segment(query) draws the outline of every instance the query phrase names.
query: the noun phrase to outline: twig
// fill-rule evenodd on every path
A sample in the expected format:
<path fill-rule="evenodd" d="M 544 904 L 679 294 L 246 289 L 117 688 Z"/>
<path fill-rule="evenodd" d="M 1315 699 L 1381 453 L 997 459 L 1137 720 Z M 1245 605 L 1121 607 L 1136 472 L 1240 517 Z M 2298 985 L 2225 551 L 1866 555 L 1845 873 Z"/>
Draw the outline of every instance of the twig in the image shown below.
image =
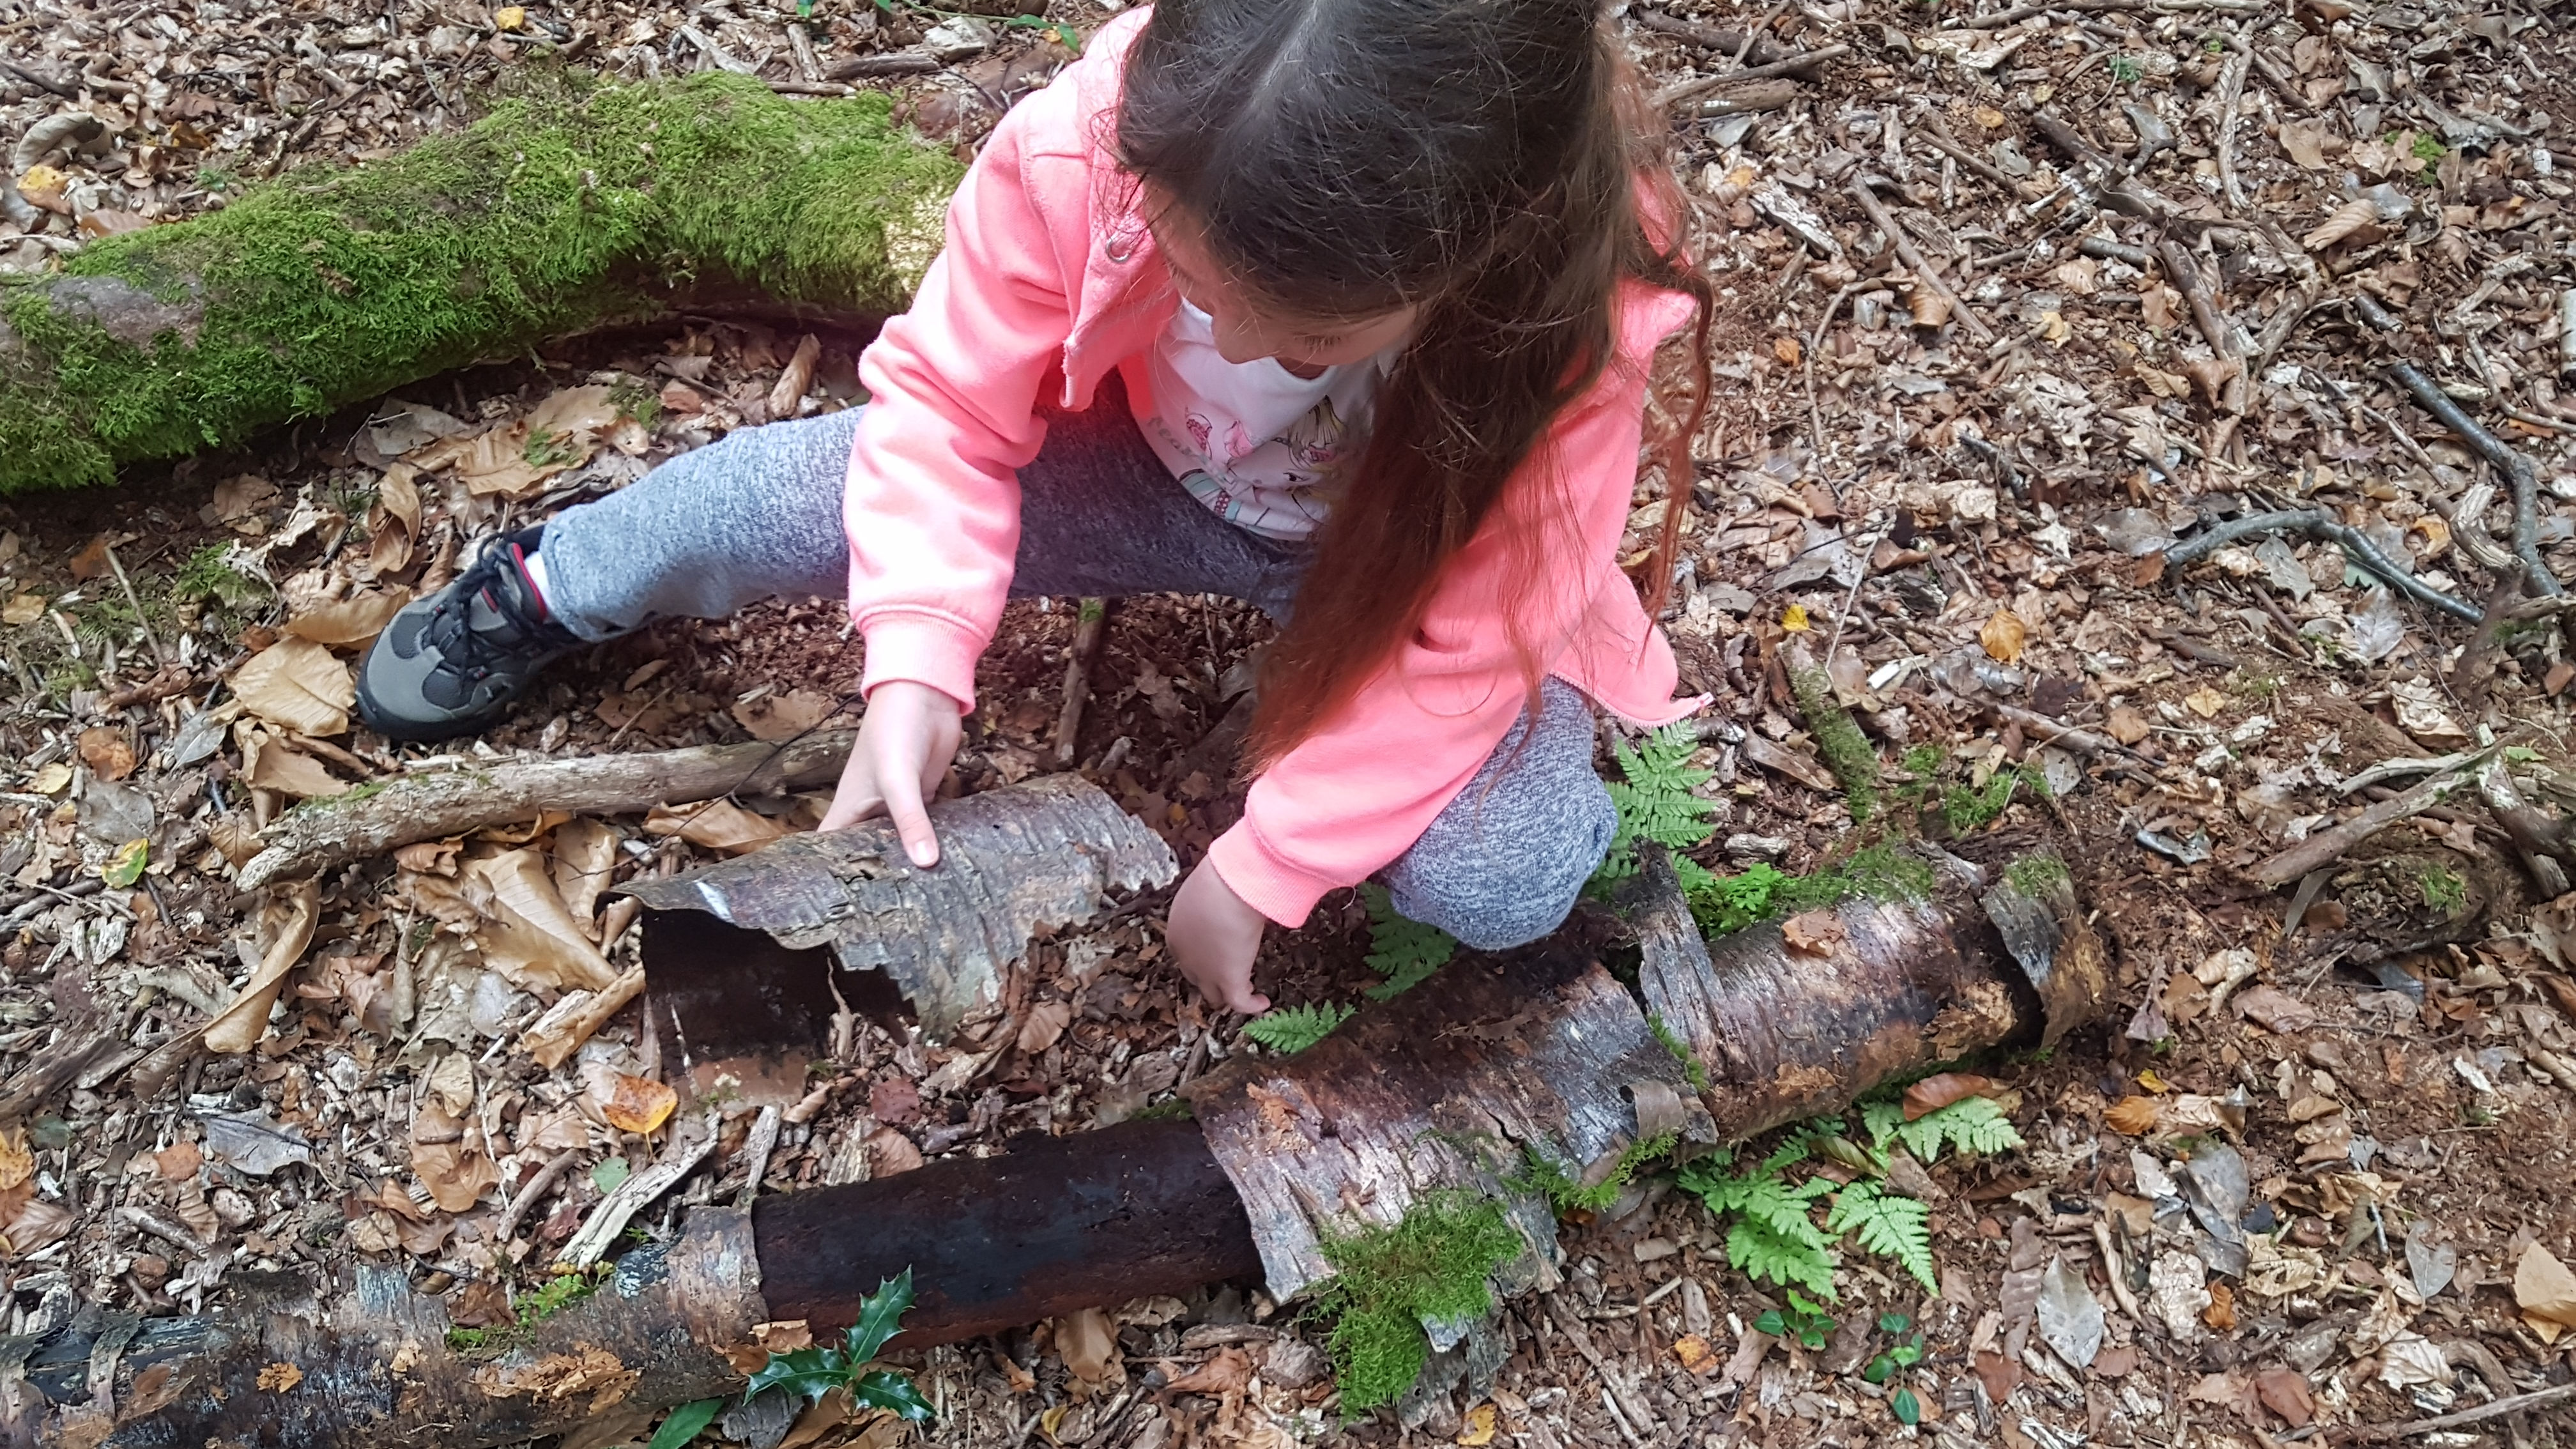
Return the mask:
<path fill-rule="evenodd" d="M 1856 178 L 1845 189 L 1860 205 L 1914 275 L 1918 284 L 1927 288 L 1943 300 L 1980 343 L 1994 341 L 1995 333 L 1948 285 L 1930 266 L 1910 237 L 1862 180 Z"/>
<path fill-rule="evenodd" d="M 2255 865 L 2248 873 L 2249 878 L 2268 889 L 2296 880 L 2337 860 L 2380 831 L 2439 802 L 2449 792 L 2467 783 L 2464 773 L 2455 771 L 2438 776 L 2395 798 L 2366 807 L 2360 815 L 2311 836 Z"/>
<path fill-rule="evenodd" d="M 2179 13 L 2183 12 L 2258 13 L 2264 7 L 2255 0 L 2040 0 L 1998 13 L 1962 21 L 1959 28 L 1975 30 L 2000 29 L 2048 12 L 2100 13 L 2121 12 Z"/>
<path fill-rule="evenodd" d="M 1743 90 L 1698 103 L 1698 115 L 1704 120 L 1784 109 L 1800 100 L 1803 94 L 1797 81 L 1791 80 L 1754 81 Z"/>
<path fill-rule="evenodd" d="M 2383 1442 L 2459 1428 L 2576 1399 L 2576 1384 L 2567 1384 L 2511 1396 L 2450 1414 L 2396 1425 L 2355 1428 L 2344 1432 L 2345 1442 Z"/>
<path fill-rule="evenodd" d="M 573 1268 L 587 1268 L 604 1254 L 633 1215 L 663 1195 L 691 1172 L 713 1150 L 716 1141 L 715 1122 L 711 1113 L 698 1135 L 672 1143 L 657 1162 L 628 1178 L 599 1202 L 565 1246 L 558 1261 Z"/>
<path fill-rule="evenodd" d="M 2430 586 L 2387 557 L 2364 534 L 2334 519 L 2321 509 L 2298 509 L 2250 515 L 2213 528 L 2166 551 L 2167 566 L 2179 566 L 2197 562 L 2226 545 L 2255 535 L 2280 531 L 2302 531 L 2338 543 L 2350 560 L 2422 603 L 2467 622 L 2480 622 L 2485 614 L 2475 606 Z"/>
<path fill-rule="evenodd" d="M 2323 273 L 2304 249 L 2299 247 L 2276 221 L 2265 217 L 2257 226 L 2291 270 L 2299 285 L 2293 300 L 2282 306 L 2264 328 L 2247 371 L 2258 380 L 2324 291 Z"/>
<path fill-rule="evenodd" d="M 1950 135 L 1942 121 L 1936 114 L 1919 119 L 1914 129 L 1914 134 L 1970 171 L 2002 190 L 2009 199 L 2018 199 L 2015 180 L 1999 167 L 1976 155 Z"/>
<path fill-rule="evenodd" d="M 2239 125 L 2244 81 L 2252 62 L 2251 54 L 2240 45 L 2232 50 L 2222 67 L 2217 99 L 2220 112 L 2216 133 L 2215 158 L 2223 195 L 2231 211 L 2242 213 L 2248 205 L 2240 186 L 2234 161 L 2235 135 Z"/>
<path fill-rule="evenodd" d="M 103 544 L 103 552 L 122 591 L 135 612 L 138 626 L 142 632 L 158 665 L 165 671 L 169 669 L 171 661 L 149 620 L 139 597 L 112 546 Z"/>
<path fill-rule="evenodd" d="M 2197 326 L 2219 360 L 2239 363 L 2234 377 L 2230 378 L 2221 403 L 2229 414 L 2241 415 L 2245 409 L 2247 382 L 2242 364 L 2244 355 L 2234 331 L 2218 311 L 2214 295 L 2205 284 L 2189 251 L 2180 240 L 2169 236 L 2159 242 L 2156 254 L 2170 281 L 2184 293 Z"/>
<path fill-rule="evenodd" d="M 1812 331 L 1801 359 L 1810 420 L 1811 438 L 1817 458 L 1822 459 L 1826 452 L 1814 379 L 1814 359 L 1826 332 L 1845 301 L 1857 291 L 1878 284 L 1879 279 L 1875 276 L 1855 280 L 1837 291 L 1829 301 L 1828 307 Z"/>
<path fill-rule="evenodd" d="M 1730 84 L 1790 75 L 1812 70 L 1823 63 L 1850 54 L 1850 46 L 1838 44 L 1818 48 L 1766 64 L 1735 70 L 1719 75 L 1698 77 L 1667 88 L 1656 96 L 1657 107 L 1666 107 L 1688 101 Z"/>
<path fill-rule="evenodd" d="M 509 1201 L 492 1241 L 507 1244 L 515 1228 L 531 1207 L 561 1180 L 585 1150 L 580 1148 L 567 1148 L 549 1159 Z"/>
<path fill-rule="evenodd" d="M 1998 701 L 1978 701 L 1994 712 L 1997 717 L 2022 728 L 2028 743 L 2040 747 L 2056 747 L 2072 753 L 2088 756 L 2108 752 L 2135 754 L 2108 738 L 2076 726 L 2068 725 L 2032 710 Z M 2045 738 L 2028 738 L 2031 731 L 2044 732 Z"/>
<path fill-rule="evenodd" d="M 2461 438 L 2506 477 L 2513 490 L 2515 509 L 2513 548 L 2525 571 L 2527 588 L 2544 595 L 2560 595 L 2565 589 L 2542 561 L 2538 550 L 2537 466 L 2479 424 L 2412 362 L 2401 361 L 2390 364 L 2387 375 L 2421 408 Z"/>
<path fill-rule="evenodd" d="M 2545 899 L 2554 899 L 2567 893 L 2570 884 L 2560 854 L 2567 849 L 2559 820 L 2530 804 L 2514 786 L 2501 754 L 2492 754 L 2476 775 L 2481 797 L 2515 847 Z"/>
<path fill-rule="evenodd" d="M 1088 677 L 1105 629 L 1106 600 L 1086 597 L 1080 601 L 1078 620 L 1066 667 L 1063 702 L 1056 727 L 1054 757 L 1058 767 L 1071 767 L 1077 756 L 1077 736 L 1089 692 Z"/>
<path fill-rule="evenodd" d="M 858 93 L 856 87 L 840 82 L 779 79 L 765 79 L 763 83 L 774 93 L 795 96 L 813 96 L 843 98 L 854 96 Z"/>
<path fill-rule="evenodd" d="M 2336 793 L 2348 795 L 2391 780 L 2460 769 L 2475 764 L 2483 750 L 2471 750 L 2435 757 L 2401 757 L 2384 760 L 2343 780 L 2336 788 Z"/>
<path fill-rule="evenodd" d="M 1767 23 L 1741 31 L 1712 27 L 1649 10 L 1632 10 L 1629 17 L 1642 28 L 1675 37 L 1703 49 L 1727 53 L 1738 66 L 1749 60 L 1755 64 L 1768 64 L 1790 53 L 1783 46 L 1766 35 Z"/>
<path fill-rule="evenodd" d="M 762 1106 L 750 1131 L 744 1149 L 746 1156 L 746 1179 L 736 1198 L 736 1207 L 749 1209 L 759 1194 L 762 1181 L 781 1129 L 782 1111 L 776 1103 Z"/>
<path fill-rule="evenodd" d="M 933 73 L 940 69 L 940 63 L 928 54 L 919 52 L 894 52 L 856 57 L 836 63 L 825 74 L 825 80 L 836 81 L 903 76 Z"/>

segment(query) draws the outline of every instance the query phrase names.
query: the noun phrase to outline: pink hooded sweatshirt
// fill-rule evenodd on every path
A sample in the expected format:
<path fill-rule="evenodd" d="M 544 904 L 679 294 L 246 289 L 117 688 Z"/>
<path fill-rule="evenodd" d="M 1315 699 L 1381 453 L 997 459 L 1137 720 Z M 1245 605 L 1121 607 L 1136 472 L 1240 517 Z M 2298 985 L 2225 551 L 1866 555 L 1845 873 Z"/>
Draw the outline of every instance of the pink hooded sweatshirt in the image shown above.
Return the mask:
<path fill-rule="evenodd" d="M 991 134 L 948 208 L 945 249 L 929 267 L 908 313 L 890 320 L 859 362 L 871 399 L 856 435 L 844 507 L 852 560 L 849 606 L 866 643 L 863 690 L 893 679 L 926 684 L 973 708 L 975 664 L 998 627 L 1017 549 L 1020 491 L 1015 472 L 1038 454 L 1046 429 L 1040 401 L 1084 411 L 1103 375 L 1144 354 L 1173 318 L 1179 298 L 1127 178 L 1109 151 L 1126 52 L 1149 12 L 1140 8 L 1108 24 L 1050 86 L 1018 103 Z M 1631 723 L 1657 726 L 1693 712 L 1702 700 L 1675 700 L 1675 659 L 1615 562 L 1637 474 L 1648 367 L 1654 348 L 1691 316 L 1688 297 L 1628 282 L 1619 297 L 1615 359 L 1594 386 L 1558 416 L 1483 528 L 1448 565 L 1418 629 L 1348 708 L 1252 782 L 1244 817 L 1213 844 L 1210 859 L 1227 886 L 1271 921 L 1297 926 L 1329 889 L 1359 883 L 1406 851 L 1484 763 L 1521 712 L 1528 696 L 1504 610 L 1516 602 L 1526 638 L 1550 672 Z M 1554 534 L 1533 579 L 1509 532 L 1533 527 Z M 1551 492 L 1558 523 L 1536 521 Z M 1131 390 L 1146 370 L 1124 368 Z"/>

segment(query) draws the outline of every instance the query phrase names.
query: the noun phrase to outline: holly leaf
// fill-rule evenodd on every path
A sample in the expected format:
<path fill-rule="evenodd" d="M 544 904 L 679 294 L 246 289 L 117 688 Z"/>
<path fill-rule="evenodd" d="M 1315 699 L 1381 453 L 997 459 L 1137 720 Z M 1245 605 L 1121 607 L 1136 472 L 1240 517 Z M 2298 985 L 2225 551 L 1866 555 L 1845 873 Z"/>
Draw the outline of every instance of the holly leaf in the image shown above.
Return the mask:
<path fill-rule="evenodd" d="M 783 1388 L 809 1402 L 819 1399 L 831 1389 L 848 1382 L 852 1362 L 838 1348 L 812 1347 L 785 1353 L 773 1353 L 769 1361 L 750 1377 L 745 1394 L 745 1403 L 772 1387 Z"/>
<path fill-rule="evenodd" d="M 847 1331 L 845 1346 L 847 1367 L 856 1368 L 874 1359 L 886 1343 L 900 1332 L 899 1318 L 912 1305 L 915 1297 L 911 1269 L 907 1268 L 899 1277 L 882 1281 L 876 1292 L 863 1300 L 858 1318 Z"/>
<path fill-rule="evenodd" d="M 860 1405 L 888 1410 L 908 1421 L 927 1424 L 934 1416 L 934 1411 L 908 1376 L 885 1370 L 867 1373 L 852 1386 L 852 1396 Z"/>
<path fill-rule="evenodd" d="M 697 1436 L 716 1416 L 723 1402 L 719 1397 L 685 1403 L 675 1408 L 663 1421 L 649 1442 L 646 1449 L 679 1449 Z"/>

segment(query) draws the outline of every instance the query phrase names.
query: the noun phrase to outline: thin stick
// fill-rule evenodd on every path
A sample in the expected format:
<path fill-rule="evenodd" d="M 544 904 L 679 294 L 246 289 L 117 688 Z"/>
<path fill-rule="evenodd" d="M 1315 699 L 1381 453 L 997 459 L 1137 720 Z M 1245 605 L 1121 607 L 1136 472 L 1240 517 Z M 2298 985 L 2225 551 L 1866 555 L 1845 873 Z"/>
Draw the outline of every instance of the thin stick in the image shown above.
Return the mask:
<path fill-rule="evenodd" d="M 1918 120 L 1914 134 L 1970 171 L 2002 190 L 2008 198 L 2019 200 L 2014 179 L 1999 167 L 1971 152 L 1951 135 L 1937 114 Z"/>
<path fill-rule="evenodd" d="M 2223 66 L 2217 99 L 2220 110 L 2216 139 L 2216 162 L 2223 194 L 2231 211 L 2242 213 L 2248 204 L 2240 187 L 2234 160 L 2235 135 L 2239 124 L 2244 81 L 2252 62 L 2251 54 L 2240 45 L 2232 50 Z"/>
<path fill-rule="evenodd" d="M 1961 22 L 1960 29 L 1983 30 L 2002 28 L 2048 12 L 2102 13 L 2113 12 L 2146 12 L 2161 13 L 2212 12 L 2236 14 L 2259 13 L 2263 7 L 2259 0 L 2041 0 L 1987 16 L 1971 18 Z"/>
<path fill-rule="evenodd" d="M 2303 531 L 2338 543 L 2352 561 L 2422 603 L 2469 623 L 2483 621 L 2484 613 L 2480 608 L 2430 586 L 2387 557 L 2363 534 L 2316 509 L 2276 511 L 2238 519 L 2212 529 L 2166 551 L 2167 566 L 2185 565 L 2201 560 L 2227 544 L 2255 535 L 2280 531 Z"/>
<path fill-rule="evenodd" d="M 1953 312 L 1980 342 L 1992 342 L 1996 334 L 1948 285 L 1931 267 L 1909 236 L 1862 180 L 1855 178 L 1846 190 L 1854 197 L 1914 274 L 1918 283 L 1928 288 L 1948 303 Z"/>
<path fill-rule="evenodd" d="M 2276 888 L 2333 863 L 2383 829 L 2439 803 L 2447 793 L 2470 783 L 2463 773 L 2451 772 L 2434 778 L 2394 798 L 2372 804 L 2354 818 L 2317 833 L 2254 866 L 2247 877 L 2266 888 Z"/>
<path fill-rule="evenodd" d="M 1825 62 L 1849 54 L 1850 46 L 1837 44 L 1798 54 L 1768 64 L 1730 71 L 1721 75 L 1700 77 L 1668 87 L 1656 97 L 1657 106 L 1669 106 L 1693 99 L 1729 84 L 1789 75 L 1812 70 Z"/>
<path fill-rule="evenodd" d="M 122 591 L 136 614 L 138 626 L 143 633 L 158 665 L 165 669 L 169 668 L 171 660 L 150 624 L 138 595 L 114 550 L 112 545 L 103 545 L 103 552 Z"/>
<path fill-rule="evenodd" d="M 574 1162 L 583 1154 L 584 1148 L 570 1148 L 560 1152 L 543 1164 L 507 1205 L 493 1241 L 506 1244 L 515 1228 L 530 1208 L 565 1176 Z"/>
<path fill-rule="evenodd" d="M 1828 329 L 1846 299 L 1859 290 L 1879 283 L 1875 276 L 1848 283 L 1830 299 L 1828 307 L 1811 334 L 1801 359 L 1807 403 L 1810 416 L 1811 439 L 1818 459 L 1822 459 L 1826 452 L 1814 377 L 1814 358 Z"/>
<path fill-rule="evenodd" d="M 2459 1428 L 2576 1399 L 2576 1384 L 2568 1384 L 2511 1396 L 2450 1414 L 2391 1426 L 2363 1427 L 2350 1431 L 2350 1439 L 2367 1442 L 2382 1442 Z"/>
<path fill-rule="evenodd" d="M 2564 588 L 2543 562 L 2538 551 L 2537 468 L 2527 457 L 2509 446 L 2471 418 L 2423 372 L 2408 361 L 2391 363 L 2387 374 L 2422 409 L 2460 437 L 2508 479 L 2513 489 L 2515 506 L 2513 549 L 2525 570 L 2528 587 L 2547 596 L 2564 593 Z"/>
<path fill-rule="evenodd" d="M 1078 620 L 1066 668 L 1063 703 L 1056 727 L 1054 757 L 1058 767 L 1070 767 L 1076 759 L 1078 733 L 1089 691 L 1088 676 L 1105 630 L 1106 600 L 1087 597 L 1080 602 Z"/>

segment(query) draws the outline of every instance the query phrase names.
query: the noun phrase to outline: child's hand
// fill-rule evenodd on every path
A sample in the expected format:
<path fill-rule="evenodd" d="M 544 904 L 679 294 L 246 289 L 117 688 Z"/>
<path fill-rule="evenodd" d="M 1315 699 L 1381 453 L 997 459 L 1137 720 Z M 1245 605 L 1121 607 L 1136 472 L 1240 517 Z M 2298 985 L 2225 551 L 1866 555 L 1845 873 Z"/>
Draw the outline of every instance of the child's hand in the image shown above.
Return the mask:
<path fill-rule="evenodd" d="M 962 739 L 961 705 L 943 692 L 915 682 L 892 679 L 872 690 L 857 740 L 820 828 L 838 830 L 882 813 L 891 817 L 911 861 L 924 869 L 938 863 L 939 847 L 924 806 L 949 768 Z"/>
<path fill-rule="evenodd" d="M 1202 861 L 1183 883 L 1169 910 L 1164 941 L 1179 969 L 1211 1003 L 1252 1016 L 1269 1010 L 1269 1000 L 1252 989 L 1252 970 L 1267 920 L 1238 896 L 1209 863 Z"/>

